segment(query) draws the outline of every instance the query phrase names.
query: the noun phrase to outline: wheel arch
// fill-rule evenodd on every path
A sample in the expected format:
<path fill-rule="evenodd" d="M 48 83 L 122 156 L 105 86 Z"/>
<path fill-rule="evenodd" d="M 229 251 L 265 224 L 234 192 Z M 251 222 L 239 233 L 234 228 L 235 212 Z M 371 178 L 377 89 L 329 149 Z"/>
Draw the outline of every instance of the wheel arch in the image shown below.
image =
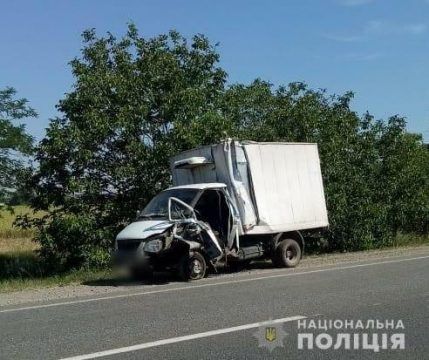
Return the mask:
<path fill-rule="evenodd" d="M 299 245 L 301 249 L 301 259 L 303 255 L 305 247 L 305 241 L 303 236 L 300 231 L 291 231 L 287 232 L 282 232 L 275 235 L 273 241 L 274 239 L 274 250 L 277 246 L 278 242 L 279 242 L 284 239 L 292 239 L 296 241 Z"/>

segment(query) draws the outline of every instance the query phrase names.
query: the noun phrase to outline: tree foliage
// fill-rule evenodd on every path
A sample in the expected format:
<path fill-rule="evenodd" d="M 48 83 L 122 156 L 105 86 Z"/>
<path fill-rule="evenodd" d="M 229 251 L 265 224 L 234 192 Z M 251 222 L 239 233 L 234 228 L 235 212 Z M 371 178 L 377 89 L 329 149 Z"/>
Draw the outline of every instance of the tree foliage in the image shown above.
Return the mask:
<path fill-rule="evenodd" d="M 302 82 L 276 88 L 260 79 L 248 85 L 237 84 L 226 87 L 227 74 L 219 65 L 219 56 L 214 46 L 201 34 L 188 41 L 176 32 L 147 39 L 140 36 L 132 24 L 123 38 L 117 39 L 112 35 L 98 37 L 93 29 L 83 33 L 84 46 L 81 56 L 70 63 L 75 80 L 74 88 L 57 104 L 61 116 L 51 121 L 47 134 L 38 147 L 36 156 L 39 166 L 29 185 L 38 193 L 32 206 L 51 212 L 40 228 L 38 239 L 42 245 L 42 255 L 54 263 L 67 267 L 105 263 L 107 251 L 111 248 L 116 231 L 132 219 L 136 211 L 170 183 L 168 160 L 170 156 L 186 149 L 215 142 L 227 137 L 260 141 L 297 141 L 318 142 L 331 227 L 324 234 L 333 250 L 353 250 L 387 245 L 397 231 L 428 231 L 428 170 L 429 155 L 419 136 L 405 132 L 405 119 L 395 116 L 385 122 L 376 120 L 369 114 L 360 116 L 349 108 L 354 94 L 332 95 L 323 90 L 311 90 Z"/>
<path fill-rule="evenodd" d="M 17 191 L 21 190 L 20 184 L 21 176 L 24 166 L 25 156 L 31 155 L 33 148 L 33 139 L 25 130 L 25 125 L 15 123 L 23 119 L 37 116 L 36 112 L 29 106 L 27 99 L 15 99 L 16 90 L 10 87 L 0 90 L 0 202 L 5 203 L 9 203 L 13 198 L 17 199 Z"/>

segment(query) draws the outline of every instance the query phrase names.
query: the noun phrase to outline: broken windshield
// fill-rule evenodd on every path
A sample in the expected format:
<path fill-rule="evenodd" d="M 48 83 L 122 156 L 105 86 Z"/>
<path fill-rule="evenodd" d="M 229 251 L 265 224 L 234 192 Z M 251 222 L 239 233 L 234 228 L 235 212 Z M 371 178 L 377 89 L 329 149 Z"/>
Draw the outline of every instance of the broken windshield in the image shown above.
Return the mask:
<path fill-rule="evenodd" d="M 170 190 L 166 190 L 160 193 L 153 198 L 139 215 L 138 219 L 139 218 L 168 218 L 168 198 L 173 197 L 178 198 L 190 206 L 195 197 L 198 193 L 199 189 L 172 189 Z"/>

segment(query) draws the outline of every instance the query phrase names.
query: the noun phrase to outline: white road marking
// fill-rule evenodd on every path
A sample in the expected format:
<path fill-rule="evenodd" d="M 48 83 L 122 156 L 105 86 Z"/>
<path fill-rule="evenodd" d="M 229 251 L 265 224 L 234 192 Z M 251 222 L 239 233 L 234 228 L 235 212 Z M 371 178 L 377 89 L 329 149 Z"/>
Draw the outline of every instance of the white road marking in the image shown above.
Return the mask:
<path fill-rule="evenodd" d="M 91 359 L 113 355 L 156 347 L 192 340 L 214 336 L 228 333 L 241 331 L 264 326 L 295 321 L 308 318 L 304 316 L 291 316 L 293 317 L 288 317 L 254 323 L 237 326 L 209 331 L 188 335 L 164 339 L 130 346 L 124 347 L 103 351 L 82 355 L 65 358 L 60 359 L 62 360 L 84 360 Z"/>
<path fill-rule="evenodd" d="M 350 265 L 346 266 L 332 267 L 314 270 L 289 273 L 285 273 L 242 279 L 233 279 L 225 281 L 219 281 L 208 283 L 178 287 L 163 289 L 159 289 L 151 291 L 145 291 L 133 293 L 113 295 L 109 296 L 85 299 L 68 301 L 46 304 L 30 306 L 0 310 L 0 313 L 4 313 L 47 308 L 53 307 L 87 303 L 99 301 L 126 298 L 163 293 L 188 290 L 224 285 L 226 285 L 272 279 L 296 276 L 340 270 L 345 270 L 379 265 L 404 262 L 424 259 L 428 259 L 429 255 L 419 257 L 391 260 L 381 261 L 369 263 Z"/>

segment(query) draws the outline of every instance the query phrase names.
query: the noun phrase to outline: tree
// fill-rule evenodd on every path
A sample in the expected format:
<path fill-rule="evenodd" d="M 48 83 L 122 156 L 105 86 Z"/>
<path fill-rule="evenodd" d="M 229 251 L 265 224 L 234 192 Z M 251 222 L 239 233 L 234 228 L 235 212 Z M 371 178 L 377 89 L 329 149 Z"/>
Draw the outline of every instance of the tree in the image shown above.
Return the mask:
<path fill-rule="evenodd" d="M 382 124 L 380 128 L 380 135 L 376 145 L 380 155 L 379 169 L 377 177 L 381 185 L 378 191 L 378 197 L 387 204 L 387 219 L 389 226 L 394 233 L 401 232 L 428 233 L 429 229 L 429 150 L 423 145 L 422 135 L 406 133 L 406 122 L 404 118 L 399 116 L 389 117 L 387 124 Z"/>
<path fill-rule="evenodd" d="M 40 165 L 29 186 L 37 191 L 33 204 L 35 208 L 47 210 L 54 208 L 49 221 L 50 229 L 44 228 L 39 237 L 42 247 L 42 255 L 58 263 L 56 256 L 67 254 L 64 267 L 72 267 L 87 263 L 97 263 L 99 255 L 111 248 L 115 231 L 136 214 L 134 212 L 170 182 L 168 160 L 171 155 L 204 141 L 222 136 L 222 132 L 213 137 L 215 126 L 211 126 L 218 118 L 216 114 L 216 104 L 224 89 L 227 74 L 217 65 L 219 57 L 214 48 L 203 35 L 195 35 L 190 43 L 175 31 L 149 39 L 140 37 L 135 27 L 130 24 L 126 36 L 119 40 L 110 34 L 106 37 L 97 37 L 93 29 L 83 33 L 84 46 L 81 57 L 70 62 L 75 80 L 74 89 L 59 102 L 58 107 L 61 116 L 51 121 L 46 137 L 40 142 L 35 158 Z M 211 129 L 209 139 L 205 135 L 205 127 Z"/>
<path fill-rule="evenodd" d="M 222 112 L 234 125 L 236 137 L 262 141 L 314 142 L 318 143 L 330 223 L 330 227 L 324 234 L 332 250 L 357 250 L 390 245 L 398 231 L 427 233 L 429 218 L 429 154 L 419 135 L 407 133 L 405 119 L 397 116 L 391 117 L 387 122 L 377 121 L 368 112 L 361 117 L 349 108 L 353 93 L 349 92 L 339 96 L 327 94 L 325 90 L 312 90 L 302 83 L 293 83 L 288 86 L 275 89 L 267 82 L 257 80 L 248 86 L 238 84 L 229 88 L 225 94 Z"/>
<path fill-rule="evenodd" d="M 16 121 L 31 117 L 37 117 L 37 113 L 29 106 L 27 99 L 15 99 L 16 90 L 10 87 L 0 90 L 0 202 L 4 203 L 8 203 L 12 197 L 16 197 L 15 193 L 19 187 L 18 179 L 24 168 L 25 162 L 25 157 L 31 154 L 33 149 L 33 139 L 25 130 L 25 126 L 21 124 L 16 124 Z"/>
<path fill-rule="evenodd" d="M 368 248 L 384 243 L 389 236 L 389 231 L 380 225 L 385 205 L 374 203 L 373 198 L 374 191 L 372 187 L 375 175 L 376 154 L 374 144 L 375 139 L 371 135 L 375 124 L 371 117 L 362 119 L 350 109 L 350 101 L 354 95 L 350 92 L 340 96 L 327 94 L 325 90 L 310 90 L 305 83 L 295 83 L 275 89 L 268 83 L 258 80 L 249 86 L 237 85 L 232 87 L 227 91 L 224 111 L 237 125 L 242 133 L 238 136 L 260 141 L 314 142 L 318 143 L 330 223 L 329 230 L 324 233 L 332 250 L 352 250 Z"/>

